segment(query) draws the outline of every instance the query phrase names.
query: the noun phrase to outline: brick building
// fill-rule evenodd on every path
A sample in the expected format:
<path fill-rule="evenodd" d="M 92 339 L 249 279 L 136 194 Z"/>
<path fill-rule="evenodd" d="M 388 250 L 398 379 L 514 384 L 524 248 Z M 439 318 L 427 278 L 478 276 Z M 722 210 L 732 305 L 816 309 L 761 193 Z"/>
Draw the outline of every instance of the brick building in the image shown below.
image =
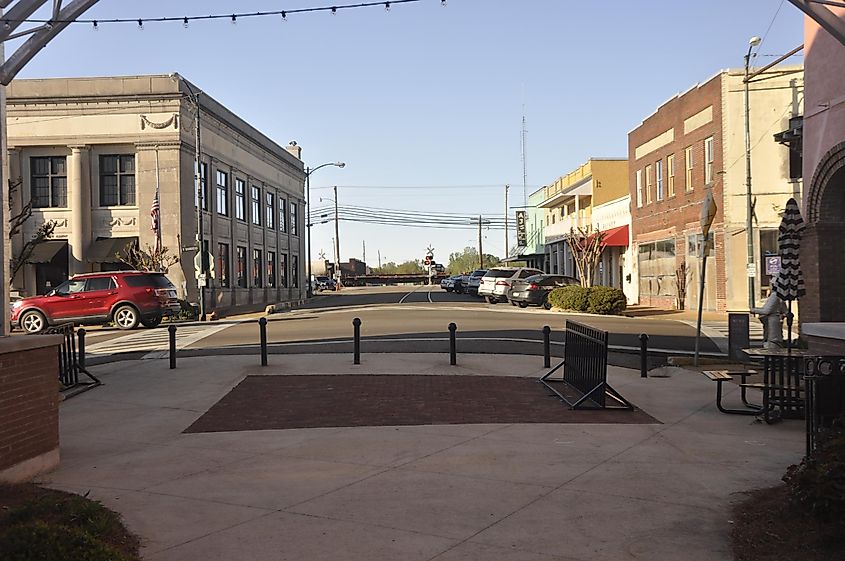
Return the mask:
<path fill-rule="evenodd" d="M 754 300 L 767 296 L 770 276 L 766 275 L 765 257 L 776 253 L 779 213 L 788 198 L 801 195 L 800 165 L 796 165 L 788 147 L 778 144 L 773 137 L 802 113 L 803 78 L 800 66 L 767 71 L 751 84 L 750 119 L 753 187 L 755 216 L 753 224 L 754 259 L 749 271 L 747 263 L 744 109 L 744 72 L 725 70 L 669 100 L 629 133 L 629 183 L 639 296 L 640 304 L 673 309 L 680 304 L 679 293 L 685 288 L 685 308 L 697 307 L 702 248 L 700 213 L 707 189 L 711 189 L 718 209 L 711 231 L 713 242 L 709 251 L 703 308 L 710 310 L 748 310 L 749 273 L 755 279 Z"/>

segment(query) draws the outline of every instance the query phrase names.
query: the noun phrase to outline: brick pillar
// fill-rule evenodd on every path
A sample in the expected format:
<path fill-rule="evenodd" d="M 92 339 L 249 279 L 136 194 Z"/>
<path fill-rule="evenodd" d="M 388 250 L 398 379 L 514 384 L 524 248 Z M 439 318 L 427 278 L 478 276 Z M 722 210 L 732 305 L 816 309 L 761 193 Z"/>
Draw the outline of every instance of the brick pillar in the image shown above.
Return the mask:
<path fill-rule="evenodd" d="M 801 323 L 812 323 L 819 322 L 821 317 L 821 306 L 819 258 L 818 235 L 816 225 L 812 224 L 805 229 L 801 242 L 800 255 L 806 290 L 806 295 L 799 300 L 799 316 Z"/>

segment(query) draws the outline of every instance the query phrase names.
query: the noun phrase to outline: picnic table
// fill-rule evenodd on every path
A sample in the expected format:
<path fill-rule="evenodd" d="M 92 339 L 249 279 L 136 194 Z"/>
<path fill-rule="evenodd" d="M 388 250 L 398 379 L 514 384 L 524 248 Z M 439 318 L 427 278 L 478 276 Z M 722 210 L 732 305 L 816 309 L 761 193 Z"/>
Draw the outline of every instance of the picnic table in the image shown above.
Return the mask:
<path fill-rule="evenodd" d="M 762 393 L 762 407 L 758 414 L 769 424 L 785 418 L 794 418 L 803 419 L 805 414 L 805 391 L 803 379 L 804 358 L 809 352 L 804 349 L 775 349 L 754 348 L 742 350 L 752 361 L 763 361 L 762 371 L 763 377 L 762 383 L 740 384 L 744 387 L 760 389 Z"/>

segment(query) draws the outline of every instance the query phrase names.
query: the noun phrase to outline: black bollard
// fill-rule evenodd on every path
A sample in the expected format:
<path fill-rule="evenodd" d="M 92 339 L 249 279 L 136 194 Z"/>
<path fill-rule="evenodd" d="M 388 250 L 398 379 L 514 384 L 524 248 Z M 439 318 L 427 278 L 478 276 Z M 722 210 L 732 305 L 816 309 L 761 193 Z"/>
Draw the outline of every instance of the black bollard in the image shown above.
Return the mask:
<path fill-rule="evenodd" d="M 268 366 L 267 345 L 267 334 L 266 332 L 267 320 L 265 317 L 261 317 L 258 321 L 259 325 L 260 335 L 261 365 L 262 366 Z"/>
<path fill-rule="evenodd" d="M 639 336 L 640 342 L 640 362 L 641 378 L 648 378 L 648 335 L 643 333 Z"/>
<path fill-rule="evenodd" d="M 360 365 L 360 330 L 361 322 L 360 318 L 355 317 L 353 321 L 354 356 L 354 361 L 353 361 L 355 365 Z"/>
<path fill-rule="evenodd" d="M 169 338 L 169 369 L 176 369 L 176 326 L 171 324 L 168 328 Z"/>
<path fill-rule="evenodd" d="M 85 340 L 86 332 L 84 328 L 79 328 L 77 332 L 78 338 L 78 365 L 80 369 L 84 371 L 86 367 L 85 362 Z"/>
<path fill-rule="evenodd" d="M 551 328 L 548 326 L 544 326 L 542 330 L 543 332 L 544 358 L 544 367 L 548 369 L 551 365 L 550 346 L 550 338 Z"/>
<path fill-rule="evenodd" d="M 456 332 L 457 328 L 456 324 L 453 322 L 448 325 L 450 341 L 450 365 L 457 365 L 456 356 Z"/>

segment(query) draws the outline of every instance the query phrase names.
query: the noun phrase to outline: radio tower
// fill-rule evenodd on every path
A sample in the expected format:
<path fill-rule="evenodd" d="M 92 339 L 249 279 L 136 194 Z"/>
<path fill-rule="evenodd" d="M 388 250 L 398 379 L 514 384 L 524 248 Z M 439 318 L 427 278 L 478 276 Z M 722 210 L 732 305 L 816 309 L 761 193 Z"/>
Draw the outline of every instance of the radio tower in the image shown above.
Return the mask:
<path fill-rule="evenodd" d="M 525 105 L 523 101 L 521 141 L 521 155 L 523 170 L 523 207 L 527 209 L 527 169 L 526 146 L 526 140 L 527 132 L 526 128 Z"/>

